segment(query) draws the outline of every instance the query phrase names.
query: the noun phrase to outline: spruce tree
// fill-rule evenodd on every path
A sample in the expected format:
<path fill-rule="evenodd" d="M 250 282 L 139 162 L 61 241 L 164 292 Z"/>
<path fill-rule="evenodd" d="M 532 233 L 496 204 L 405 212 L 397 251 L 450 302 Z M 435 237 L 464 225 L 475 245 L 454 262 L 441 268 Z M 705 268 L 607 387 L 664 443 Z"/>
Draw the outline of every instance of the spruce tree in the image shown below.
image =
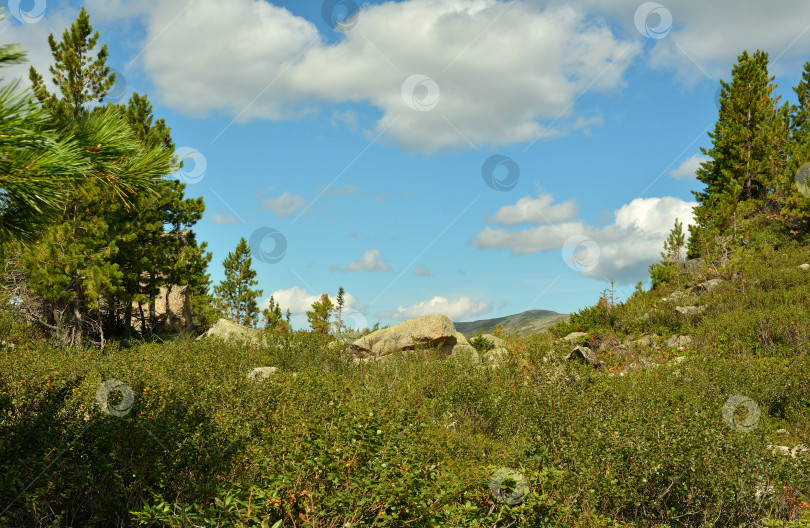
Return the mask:
<path fill-rule="evenodd" d="M 229 253 L 223 263 L 226 278 L 213 288 L 221 309 L 238 324 L 252 327 L 257 323 L 259 312 L 256 300 L 262 294 L 262 290 L 255 290 L 254 286 L 259 282 L 255 279 L 257 272 L 251 268 L 252 262 L 251 251 L 246 240 L 242 236 L 233 252 Z"/>
<path fill-rule="evenodd" d="M 720 110 L 714 131 L 709 133 L 712 143 L 711 149 L 701 149 L 709 158 L 697 172 L 698 180 L 707 186 L 702 192 L 692 191 L 699 204 L 695 209 L 696 226 L 690 229 L 689 256 L 694 257 L 714 249 L 715 238 L 730 233 L 737 239 L 750 237 L 750 229 L 744 220 L 755 216 L 764 209 L 768 195 L 774 187 L 783 161 L 784 137 L 779 137 L 781 113 L 777 109 L 778 99 L 770 98 L 775 87 L 768 73 L 768 54 L 759 50 L 752 56 L 743 51 L 732 70 L 732 82 L 721 81 Z"/>

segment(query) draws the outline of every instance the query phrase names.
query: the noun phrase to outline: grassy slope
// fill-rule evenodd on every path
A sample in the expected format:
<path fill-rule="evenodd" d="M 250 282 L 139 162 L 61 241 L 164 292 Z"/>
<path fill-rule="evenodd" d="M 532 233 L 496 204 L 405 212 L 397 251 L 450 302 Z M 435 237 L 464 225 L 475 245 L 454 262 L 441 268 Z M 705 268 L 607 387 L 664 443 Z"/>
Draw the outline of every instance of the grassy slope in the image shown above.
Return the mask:
<path fill-rule="evenodd" d="M 509 340 L 510 359 L 502 367 L 474 366 L 455 360 L 432 360 L 432 350 L 395 361 L 387 366 L 345 364 L 324 338 L 303 333 L 279 337 L 265 350 L 232 343 L 180 341 L 121 349 L 76 351 L 57 349 L 4 318 L 0 338 L 17 345 L 0 349 L 0 526 L 79 526 L 144 525 L 297 526 L 590 526 L 765 526 L 796 518 L 810 499 L 810 460 L 770 454 L 767 443 L 810 445 L 810 274 L 796 269 L 810 258 L 809 247 L 748 252 L 718 271 L 723 286 L 696 301 L 707 308 L 700 316 L 683 316 L 661 300 L 673 290 L 645 292 L 612 309 L 592 306 L 552 329 L 557 337 L 575 329 L 590 331 L 594 346 L 627 336 L 689 334 L 697 341 L 685 351 L 634 346 L 625 353 L 609 346 L 599 353 L 606 366 L 600 371 L 562 359 L 570 348 L 549 332 Z M 526 478 L 532 492 L 516 507 L 496 501 L 489 487 L 494 470 L 513 467 Z M 99 411 L 98 388 L 109 379 L 118 379 L 132 389 L 133 405 L 121 418 Z M 729 427 L 721 411 L 732 394 L 750 398 L 761 412 L 753 427 Z M 661 364 L 678 355 L 687 355 L 686 363 L 610 377 L 642 354 Z M 251 367 L 271 365 L 282 369 L 271 381 L 251 382 L 244 375 Z M 694 283 L 718 275 L 705 271 L 684 281 Z M 756 495 L 768 484 L 774 493 Z M 733 423 L 746 424 L 744 411 Z"/>

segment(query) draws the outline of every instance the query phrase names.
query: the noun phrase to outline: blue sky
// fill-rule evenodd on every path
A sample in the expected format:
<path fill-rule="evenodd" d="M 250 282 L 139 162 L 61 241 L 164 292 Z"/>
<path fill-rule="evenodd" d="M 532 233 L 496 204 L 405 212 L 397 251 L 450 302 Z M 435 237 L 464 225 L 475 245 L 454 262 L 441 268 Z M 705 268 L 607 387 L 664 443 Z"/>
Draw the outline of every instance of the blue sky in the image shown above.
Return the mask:
<path fill-rule="evenodd" d="M 647 267 L 657 259 L 676 217 L 691 223 L 692 191 L 702 188 L 693 175 L 717 116 L 716 96 L 720 78 L 728 80 L 735 58 L 744 50 L 768 50 L 779 93 L 794 102 L 792 90 L 810 53 L 810 3 L 785 0 L 774 6 L 755 0 L 643 2 L 625 0 L 533 1 L 454 0 L 265 2 L 260 0 L 116 1 L 59 2 L 52 0 L 5 1 L 9 16 L 0 22 L 2 41 L 23 43 L 34 66 L 43 74 L 52 60 L 45 40 L 50 32 L 58 38 L 84 4 L 110 53 L 108 62 L 121 79 L 110 96 L 123 103 L 133 91 L 148 93 L 157 117 L 165 118 L 186 166 L 178 176 L 187 183 L 186 195 L 204 197 L 207 213 L 194 229 L 214 254 L 210 270 L 214 283 L 222 279 L 222 261 L 242 236 L 251 241 L 263 300 L 272 295 L 293 312 L 293 327 L 307 327 L 304 312 L 322 292 L 334 297 L 340 284 L 348 291 L 352 326 L 394 323 L 421 315 L 444 313 L 456 321 L 498 317 L 534 308 L 570 313 L 592 304 L 613 277 L 621 299 L 629 295 L 638 280 L 649 286 Z M 5 71 L 5 79 L 24 74 L 27 66 Z"/>

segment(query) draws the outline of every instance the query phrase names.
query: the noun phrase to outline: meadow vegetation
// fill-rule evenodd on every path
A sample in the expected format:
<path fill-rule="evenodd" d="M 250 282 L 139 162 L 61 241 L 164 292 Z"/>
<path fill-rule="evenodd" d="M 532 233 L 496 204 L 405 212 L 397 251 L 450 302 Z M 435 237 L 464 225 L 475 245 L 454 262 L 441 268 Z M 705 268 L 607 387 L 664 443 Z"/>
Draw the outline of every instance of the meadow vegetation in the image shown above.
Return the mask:
<path fill-rule="evenodd" d="M 97 39 L 84 8 L 61 42 L 49 38 L 62 97 L 49 93 L 42 77 L 32 68 L 33 96 L 10 86 L 0 90 L 0 249 L 3 260 L 0 300 L 0 525 L 9 527 L 108 526 L 335 527 L 765 527 L 810 528 L 810 456 L 799 449 L 810 444 L 810 270 L 799 266 L 810 262 L 810 198 L 793 176 L 810 158 L 810 62 L 795 90 L 799 105 L 780 105 L 767 70 L 767 53 L 742 54 L 721 91 L 718 122 L 697 179 L 704 184 L 687 237 L 679 220 L 666 240 L 662 260 L 650 266 L 651 287 L 620 301 L 611 286 L 595 303 L 545 331 L 531 336 L 505 335 L 507 355 L 497 361 L 442 356 L 438 349 L 422 348 L 384 363 L 355 363 L 342 357 L 348 341 L 378 328 L 351 331 L 344 326 L 345 291 L 340 287 L 335 305 L 324 293 L 307 314 L 312 330 L 293 330 L 275 300 L 260 313 L 250 248 L 243 238 L 224 262 L 227 279 L 212 289 L 207 269 L 211 256 L 190 230 L 205 211 L 202 199 L 186 199 L 182 182 L 163 177 L 180 169 L 167 124 L 154 118 L 147 96 L 135 94 L 126 105 L 101 105 L 115 78 L 105 65 L 106 47 L 91 57 Z M 168 337 L 153 308 L 161 286 L 188 285 L 192 315 L 188 332 Z M 260 329 L 262 340 L 194 339 L 222 315 Z M 588 346 L 601 361 L 599 368 L 567 358 L 574 345 Z M 20 49 L 0 45 L 0 66 L 22 60 Z M 247 375 L 261 366 L 278 368 L 261 380 Z M 482 336 L 471 340 L 483 357 L 490 346 Z M 667 343 L 672 336 L 689 336 L 684 345 Z M 572 332 L 584 332 L 577 342 L 561 339 Z"/>

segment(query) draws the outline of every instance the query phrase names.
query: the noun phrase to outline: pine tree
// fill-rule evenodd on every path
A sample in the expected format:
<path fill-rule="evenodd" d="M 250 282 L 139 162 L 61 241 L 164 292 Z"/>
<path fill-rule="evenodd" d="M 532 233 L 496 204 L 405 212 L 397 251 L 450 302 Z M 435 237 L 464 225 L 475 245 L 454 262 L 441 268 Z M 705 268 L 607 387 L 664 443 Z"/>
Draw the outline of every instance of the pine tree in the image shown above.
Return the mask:
<path fill-rule="evenodd" d="M 333 302 L 329 299 L 328 294 L 323 294 L 320 299 L 312 304 L 312 311 L 307 311 L 306 314 L 313 332 L 317 333 L 326 334 L 329 332 L 330 326 L 329 320 L 334 308 Z"/>
<path fill-rule="evenodd" d="M 89 114 L 72 108 L 68 112 L 69 103 L 49 94 L 41 78 L 32 67 L 31 74 L 37 81 L 35 95 L 44 108 L 33 101 L 28 92 L 17 90 L 17 81 L 0 89 L 0 124 L 4 133 L 0 136 L 0 149 L 4 153 L 0 160 L 0 188 L 3 198 L 0 208 L 0 246 L 13 240 L 30 242 L 41 229 L 59 217 L 65 211 L 65 204 L 78 184 L 89 182 L 103 183 L 106 189 L 126 203 L 136 193 L 149 193 L 154 180 L 165 173 L 170 155 L 162 149 L 146 149 L 139 143 L 116 109 L 100 108 Z M 102 74 L 104 70 L 86 71 L 74 69 L 70 78 L 62 77 L 62 87 L 69 92 L 80 92 L 90 83 L 88 79 Z M 26 56 L 17 45 L 0 46 L 0 66 L 18 63 Z M 67 41 L 57 46 L 59 52 L 54 70 L 62 67 L 60 60 L 82 63 L 77 57 L 81 52 L 72 49 Z M 74 23 L 71 44 L 92 27 L 81 29 Z M 78 44 L 86 52 L 90 43 L 86 41 Z M 103 86 L 98 85 L 96 91 L 100 96 Z M 74 119 L 63 118 L 68 114 L 78 116 Z"/>
<path fill-rule="evenodd" d="M 290 330 L 289 321 L 285 321 L 282 315 L 281 308 L 279 304 L 275 302 L 274 298 L 271 294 L 268 307 L 263 310 L 262 313 L 265 329 L 281 332 L 286 332 Z"/>
<path fill-rule="evenodd" d="M 774 187 L 782 164 L 781 154 L 785 149 L 784 141 L 779 139 L 780 113 L 777 108 L 778 98 L 772 100 L 771 95 L 775 87 L 768 73 L 768 53 L 758 51 L 752 56 L 745 52 L 738 57 L 738 61 L 733 68 L 731 84 L 721 80 L 720 110 L 714 131 L 708 134 L 713 141 L 712 149 L 701 149 L 710 159 L 703 163 L 697 173 L 698 180 L 707 186 L 702 192 L 692 191 L 699 204 L 695 209 L 696 228 L 690 228 L 689 257 L 695 257 L 715 249 L 714 239 L 731 232 L 736 239 L 750 237 L 751 227 L 744 220 L 755 216 L 764 209 L 768 196 Z"/>
<path fill-rule="evenodd" d="M 14 257 L 26 270 L 28 290 L 23 293 L 28 304 L 37 308 L 27 311 L 33 320 L 54 332 L 63 342 L 76 345 L 86 333 L 98 336 L 102 345 L 109 332 L 114 308 L 125 289 L 122 270 L 114 260 L 118 254 L 119 234 L 128 226 L 118 226 L 111 211 L 117 208 L 131 208 L 136 200 L 155 196 L 155 183 L 172 170 L 172 150 L 160 145 L 146 145 L 131 128 L 121 108 L 109 105 L 88 110 L 85 104 L 101 101 L 114 80 L 105 64 L 107 54 L 104 46 L 93 61 L 89 55 L 98 40 L 84 9 L 58 45 L 51 34 L 49 38 L 55 62 L 51 69 L 63 98 L 48 93 L 41 76 L 32 67 L 30 73 L 35 95 L 50 118 L 39 127 L 58 135 L 61 141 L 72 141 L 81 148 L 87 162 L 86 167 L 65 182 L 57 213 L 48 215 L 49 221 L 34 244 L 22 247 Z"/>
<path fill-rule="evenodd" d="M 91 52 L 96 46 L 99 36 L 98 32 L 94 33 L 86 10 L 82 7 L 77 18 L 69 29 L 65 30 L 61 41 L 57 43 L 53 35 L 49 35 L 48 41 L 55 63 L 48 69 L 53 77 L 55 85 L 59 87 L 61 99 L 54 94 L 48 93 L 44 80 L 32 66 L 29 72 L 29 77 L 32 83 L 34 92 L 44 107 L 57 117 L 77 120 L 84 111 L 85 104 L 92 102 L 102 102 L 115 81 L 115 75 L 106 64 L 108 53 L 106 44 L 102 45 L 93 60 Z"/>
<path fill-rule="evenodd" d="M 226 278 L 213 288 L 221 309 L 231 317 L 235 323 L 247 326 L 255 326 L 259 313 L 256 300 L 262 294 L 262 290 L 252 289 L 259 281 L 255 279 L 257 272 L 251 268 L 252 262 L 251 251 L 245 239 L 241 237 L 234 251 L 229 254 L 223 262 Z"/>

